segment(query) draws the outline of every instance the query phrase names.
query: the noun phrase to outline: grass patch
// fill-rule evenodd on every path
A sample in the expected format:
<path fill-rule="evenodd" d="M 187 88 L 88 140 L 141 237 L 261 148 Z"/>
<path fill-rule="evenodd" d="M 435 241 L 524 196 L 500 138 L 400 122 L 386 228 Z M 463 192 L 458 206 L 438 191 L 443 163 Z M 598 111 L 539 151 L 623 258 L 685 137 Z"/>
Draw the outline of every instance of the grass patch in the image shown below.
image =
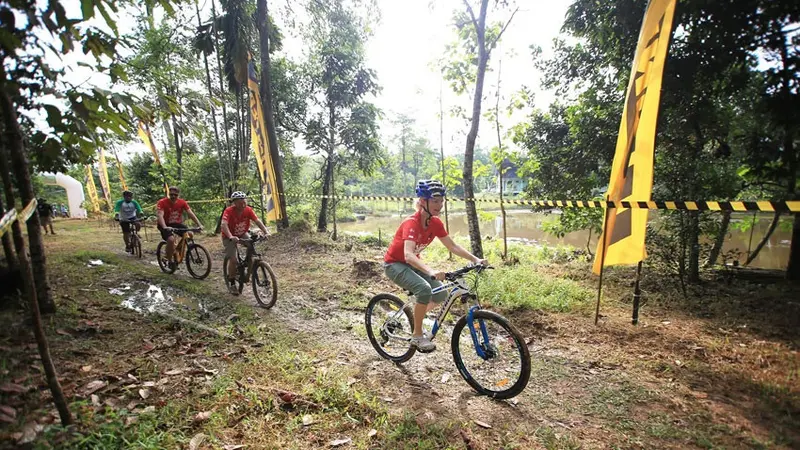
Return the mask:
<path fill-rule="evenodd" d="M 83 428 L 78 430 L 66 430 L 58 425 L 47 428 L 43 439 L 38 440 L 34 448 L 43 450 L 53 448 L 84 450 L 103 450 L 113 448 L 135 449 L 139 450 L 152 449 L 176 448 L 186 439 L 181 429 L 173 424 L 180 411 L 167 407 L 156 413 L 133 415 L 124 409 L 117 411 L 105 409 L 103 413 L 95 413 L 92 406 L 83 401 L 71 405 L 71 409 L 81 417 Z"/>
<path fill-rule="evenodd" d="M 530 266 L 516 266 L 497 269 L 479 281 L 479 293 L 482 299 L 487 302 L 509 310 L 526 309 L 531 310 L 541 310 L 555 312 L 569 312 L 589 306 L 594 293 L 570 280 L 553 278 L 533 272 Z"/>

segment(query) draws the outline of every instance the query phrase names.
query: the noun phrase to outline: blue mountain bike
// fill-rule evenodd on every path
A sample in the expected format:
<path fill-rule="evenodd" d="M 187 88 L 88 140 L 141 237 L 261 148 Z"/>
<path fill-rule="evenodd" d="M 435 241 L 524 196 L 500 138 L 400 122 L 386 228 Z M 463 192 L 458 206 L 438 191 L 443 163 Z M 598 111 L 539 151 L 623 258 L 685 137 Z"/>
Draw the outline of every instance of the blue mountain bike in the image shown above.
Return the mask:
<path fill-rule="evenodd" d="M 433 294 L 444 291 L 448 292 L 448 297 L 439 310 L 432 328 L 432 340 L 437 336 L 443 321 L 453 304 L 460 299 L 467 307 L 467 313 L 458 319 L 453 329 L 451 341 L 451 348 L 454 361 L 459 372 L 466 382 L 479 393 L 498 399 L 508 399 L 517 395 L 527 386 L 531 369 L 530 355 L 524 338 L 504 317 L 496 313 L 481 309 L 476 292 L 477 274 L 488 268 L 482 265 L 468 266 L 445 275 L 446 282 L 433 290 Z M 410 342 L 413 330 L 413 296 L 405 303 L 394 294 L 382 293 L 371 298 L 366 309 L 365 321 L 369 340 L 379 355 L 398 364 L 408 360 L 417 352 Z M 464 276 L 475 271 L 475 282 L 472 289 L 468 286 Z"/>

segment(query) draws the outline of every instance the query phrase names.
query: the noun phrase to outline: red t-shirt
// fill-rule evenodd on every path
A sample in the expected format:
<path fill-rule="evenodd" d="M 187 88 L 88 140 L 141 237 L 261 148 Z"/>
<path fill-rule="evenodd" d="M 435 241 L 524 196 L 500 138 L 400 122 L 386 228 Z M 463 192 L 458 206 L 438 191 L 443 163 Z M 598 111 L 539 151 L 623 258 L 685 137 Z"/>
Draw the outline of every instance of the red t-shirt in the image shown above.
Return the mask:
<path fill-rule="evenodd" d="M 237 214 L 235 206 L 230 206 L 224 210 L 222 218 L 223 221 L 227 222 L 229 229 L 233 236 L 240 237 L 250 229 L 250 220 L 259 220 L 251 207 L 245 207 L 244 211 L 242 211 L 241 215 Z"/>
<path fill-rule="evenodd" d="M 163 198 L 157 202 L 157 208 L 159 211 L 163 211 L 165 224 L 169 225 L 170 223 L 183 224 L 183 211 L 190 211 L 191 209 L 186 201 L 182 199 L 177 199 L 174 203 L 168 198 Z"/>
<path fill-rule="evenodd" d="M 414 253 L 418 256 L 432 242 L 435 237 L 441 238 L 448 235 L 441 220 L 436 217 L 431 217 L 427 228 L 423 228 L 423 221 L 420 211 L 403 221 L 398 229 L 388 250 L 384 257 L 385 263 L 406 262 L 405 255 L 404 244 L 406 240 L 411 240 L 415 242 L 415 246 Z"/>

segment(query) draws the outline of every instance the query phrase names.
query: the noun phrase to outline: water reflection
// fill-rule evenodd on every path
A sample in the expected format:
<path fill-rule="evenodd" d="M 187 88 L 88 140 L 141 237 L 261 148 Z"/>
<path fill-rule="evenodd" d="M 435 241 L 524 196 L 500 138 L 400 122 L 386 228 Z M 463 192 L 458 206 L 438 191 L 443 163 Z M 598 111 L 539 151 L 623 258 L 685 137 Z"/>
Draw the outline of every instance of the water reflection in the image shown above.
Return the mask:
<path fill-rule="evenodd" d="M 587 242 L 594 253 L 597 243 L 597 235 L 591 235 L 591 242 L 588 231 L 574 232 L 559 238 L 542 230 L 543 223 L 552 220 L 557 220 L 557 213 L 537 213 L 521 210 L 513 210 L 507 212 L 507 233 L 510 241 L 536 245 L 554 245 L 564 244 L 579 248 L 586 248 Z M 748 248 L 754 249 L 769 227 L 772 215 L 758 215 L 752 231 L 752 243 L 750 230 L 742 232 L 732 226 L 745 221 L 750 222 L 754 219 L 752 214 L 735 214 L 732 218 L 732 223 L 721 253 L 737 250 L 742 253 L 738 257 L 740 264 L 745 261 Z M 751 263 L 751 267 L 783 270 L 788 262 L 791 234 L 790 230 L 780 226 L 775 231 L 756 259 Z M 368 217 L 362 221 L 343 223 L 338 225 L 342 231 L 353 233 L 377 233 L 380 229 L 383 239 L 390 240 L 404 216 L 397 215 L 390 217 Z M 502 219 L 498 210 L 493 220 L 481 222 L 481 233 L 484 237 L 501 238 L 503 227 Z M 463 213 L 449 216 L 450 234 L 466 236 L 468 232 L 466 216 Z"/>

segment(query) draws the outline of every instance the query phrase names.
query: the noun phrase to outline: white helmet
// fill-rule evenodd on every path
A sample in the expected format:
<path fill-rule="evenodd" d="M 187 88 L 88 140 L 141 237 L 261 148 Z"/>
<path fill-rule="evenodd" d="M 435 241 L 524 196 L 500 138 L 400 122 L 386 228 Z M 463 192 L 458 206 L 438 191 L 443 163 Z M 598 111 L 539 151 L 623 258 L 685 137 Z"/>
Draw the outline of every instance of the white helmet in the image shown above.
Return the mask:
<path fill-rule="evenodd" d="M 246 195 L 244 192 L 240 191 L 235 191 L 237 192 L 233 192 L 230 198 L 232 199 L 230 200 L 242 199 L 246 199 Z"/>

